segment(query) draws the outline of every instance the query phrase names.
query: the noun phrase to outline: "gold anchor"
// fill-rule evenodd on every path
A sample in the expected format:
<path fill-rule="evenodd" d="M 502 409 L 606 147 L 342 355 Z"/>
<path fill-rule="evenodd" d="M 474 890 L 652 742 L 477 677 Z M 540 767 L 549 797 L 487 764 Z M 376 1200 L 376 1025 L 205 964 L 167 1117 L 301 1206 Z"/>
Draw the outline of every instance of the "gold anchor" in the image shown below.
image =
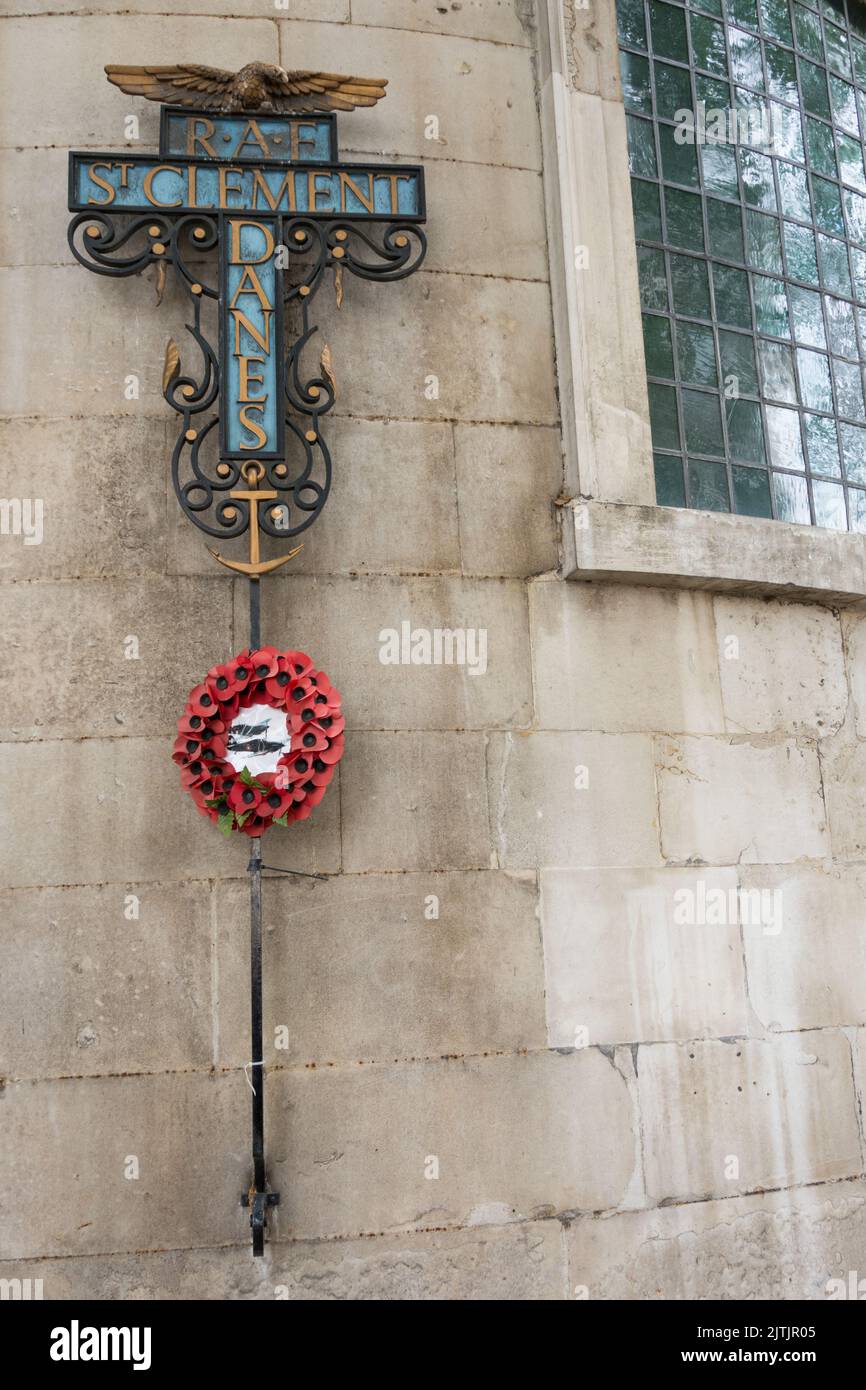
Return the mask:
<path fill-rule="evenodd" d="M 252 580 L 257 580 L 261 575 L 276 569 L 298 554 L 303 544 L 297 546 L 284 556 L 266 561 L 260 561 L 258 506 L 259 501 L 274 501 L 279 497 L 276 491 L 255 487 L 265 475 L 265 467 L 257 460 L 249 460 L 242 465 L 241 473 L 250 490 L 233 490 L 228 494 L 232 499 L 245 500 L 250 503 L 249 525 L 250 545 L 250 562 L 235 562 L 224 558 L 209 546 L 209 551 L 221 564 L 235 571 L 246 575 Z"/>

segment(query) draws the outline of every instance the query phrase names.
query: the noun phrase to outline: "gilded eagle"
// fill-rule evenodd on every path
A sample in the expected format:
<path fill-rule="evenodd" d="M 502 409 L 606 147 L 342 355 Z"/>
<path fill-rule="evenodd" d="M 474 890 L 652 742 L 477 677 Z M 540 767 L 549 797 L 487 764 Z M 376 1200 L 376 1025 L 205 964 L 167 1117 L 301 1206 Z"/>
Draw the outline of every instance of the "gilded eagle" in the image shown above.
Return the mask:
<path fill-rule="evenodd" d="M 249 111 L 284 112 L 351 110 L 358 106 L 371 106 L 384 96 L 387 79 L 373 79 L 304 70 L 288 71 L 273 64 L 254 62 L 245 65 L 237 72 L 196 64 L 180 64 L 172 66 L 134 66 L 106 65 L 105 71 L 109 81 L 126 93 L 157 101 L 174 103 L 210 112 L 229 113 Z"/>

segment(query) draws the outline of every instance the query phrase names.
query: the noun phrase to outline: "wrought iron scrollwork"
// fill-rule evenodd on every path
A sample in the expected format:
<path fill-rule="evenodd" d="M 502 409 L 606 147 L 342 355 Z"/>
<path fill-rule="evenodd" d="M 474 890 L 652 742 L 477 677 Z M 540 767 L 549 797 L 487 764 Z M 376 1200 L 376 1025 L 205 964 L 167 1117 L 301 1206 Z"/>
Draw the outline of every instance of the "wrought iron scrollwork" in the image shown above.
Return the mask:
<path fill-rule="evenodd" d="M 321 369 L 307 376 L 303 356 L 319 328 L 311 320 L 311 305 L 328 271 L 340 278 L 344 272 L 369 281 L 397 281 L 419 268 L 426 253 L 426 238 L 419 225 L 398 221 L 357 224 L 349 219 L 317 220 L 302 216 L 279 217 L 277 254 L 284 252 L 284 264 L 301 266 L 300 283 L 283 284 L 284 307 L 300 318 L 294 337 L 287 331 L 283 374 L 286 446 L 284 459 L 256 460 L 258 486 L 269 494 L 266 502 L 237 496 L 250 481 L 242 461 L 220 458 L 215 430 L 219 420 L 220 360 L 202 325 L 202 303 L 219 299 L 219 287 L 204 280 L 204 266 L 220 245 L 220 214 L 103 215 L 97 211 L 78 213 L 69 225 L 68 242 L 78 262 L 97 273 L 115 277 L 138 275 L 150 265 L 171 264 L 190 301 L 193 320 L 184 325 L 198 351 L 198 370 L 181 366 L 182 352 L 163 384 L 164 399 L 182 419 L 172 455 L 172 480 L 178 500 L 187 517 L 210 538 L 234 539 L 245 534 L 251 527 L 251 507 L 255 507 L 255 528 L 275 539 L 292 539 L 315 522 L 329 496 L 333 462 L 319 422 L 334 406 L 335 386 Z"/>

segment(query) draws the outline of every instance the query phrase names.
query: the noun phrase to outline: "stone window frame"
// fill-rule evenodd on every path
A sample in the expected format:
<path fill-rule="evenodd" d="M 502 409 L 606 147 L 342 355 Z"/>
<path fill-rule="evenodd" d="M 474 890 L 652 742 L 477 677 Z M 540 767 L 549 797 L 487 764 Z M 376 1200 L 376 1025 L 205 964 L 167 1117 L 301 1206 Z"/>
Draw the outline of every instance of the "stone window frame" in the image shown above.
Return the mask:
<path fill-rule="evenodd" d="M 866 601 L 866 535 L 773 520 L 656 505 L 624 105 L 620 79 L 615 0 L 537 0 L 539 96 L 551 286 L 564 460 L 564 500 L 559 509 L 562 525 L 562 577 L 577 580 L 602 580 L 782 595 L 844 607 Z"/>

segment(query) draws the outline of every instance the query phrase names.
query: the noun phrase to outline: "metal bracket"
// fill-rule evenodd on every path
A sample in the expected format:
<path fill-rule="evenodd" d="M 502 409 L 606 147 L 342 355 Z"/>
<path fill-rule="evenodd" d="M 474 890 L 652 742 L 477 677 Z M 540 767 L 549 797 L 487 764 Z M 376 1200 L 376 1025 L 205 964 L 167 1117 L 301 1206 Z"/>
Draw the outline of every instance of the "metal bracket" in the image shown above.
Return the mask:
<path fill-rule="evenodd" d="M 250 1223 L 253 1234 L 253 1256 L 262 1256 L 264 1247 L 264 1233 L 267 1226 L 267 1207 L 279 1205 L 280 1199 L 280 1193 L 255 1190 L 252 1186 L 249 1191 L 241 1195 L 241 1206 L 251 1208 Z"/>

